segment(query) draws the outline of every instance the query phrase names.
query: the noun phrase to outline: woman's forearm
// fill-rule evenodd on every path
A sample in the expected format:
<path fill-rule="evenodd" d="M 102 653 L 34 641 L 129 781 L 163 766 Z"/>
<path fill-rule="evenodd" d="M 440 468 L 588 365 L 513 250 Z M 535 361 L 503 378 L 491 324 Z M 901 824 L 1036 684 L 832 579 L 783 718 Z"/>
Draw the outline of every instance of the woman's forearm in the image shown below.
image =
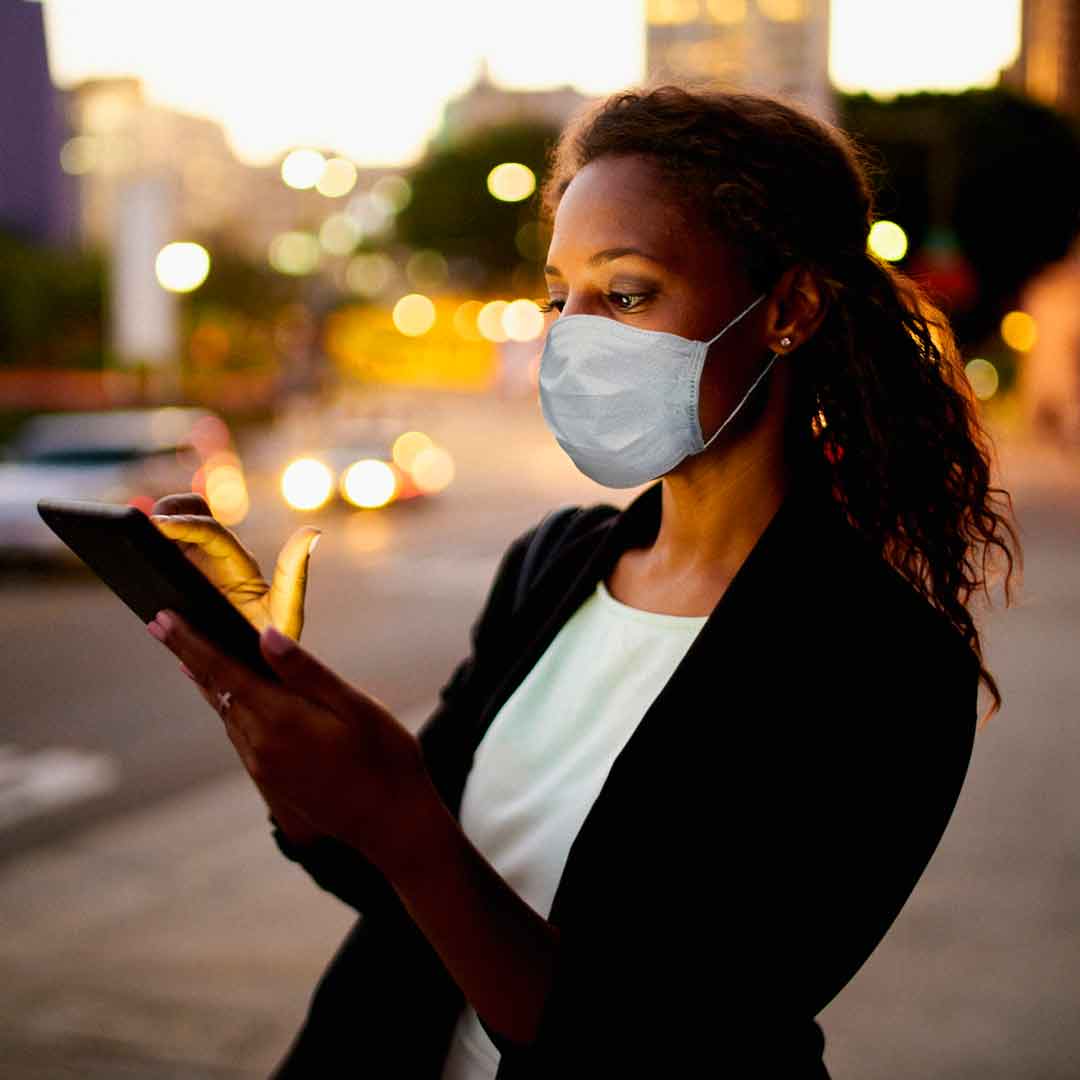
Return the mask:
<path fill-rule="evenodd" d="M 553 978 L 559 931 L 520 898 L 462 832 L 459 824 L 432 788 L 406 832 L 413 837 L 412 849 L 397 868 L 383 868 L 410 915 L 441 958 L 448 971 L 485 1023 L 515 1043 L 530 1044 L 534 1039 Z"/>

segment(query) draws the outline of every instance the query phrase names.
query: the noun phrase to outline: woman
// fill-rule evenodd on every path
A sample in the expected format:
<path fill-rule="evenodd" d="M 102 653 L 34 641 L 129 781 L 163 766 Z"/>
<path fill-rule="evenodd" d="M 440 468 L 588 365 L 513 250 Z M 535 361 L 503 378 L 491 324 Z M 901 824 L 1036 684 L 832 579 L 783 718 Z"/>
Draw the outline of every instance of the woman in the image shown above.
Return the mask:
<path fill-rule="evenodd" d="M 319 983 L 305 1025 L 275 1076 L 535 1077 L 716 1074 L 825 1077 L 822 1031 L 813 1019 L 857 971 L 891 925 L 935 850 L 958 797 L 972 749 L 980 678 L 1000 705 L 967 604 L 996 550 L 1012 568 L 1017 539 L 989 484 L 989 451 L 945 321 L 903 277 L 867 252 L 872 196 L 854 148 L 837 130 L 769 97 L 666 86 L 615 94 L 579 118 L 555 147 L 543 198 L 554 223 L 547 270 L 554 321 L 541 359 L 540 394 L 546 422 L 581 471 L 614 488 L 653 483 L 626 507 L 592 506 L 543 530 L 530 530 L 509 547 L 472 634 L 473 650 L 442 690 L 440 707 L 415 740 L 375 701 L 336 677 L 297 645 L 312 530 L 300 530 L 284 548 L 273 586 L 192 495 L 162 501 L 156 520 L 230 594 L 243 593 L 281 687 L 260 681 L 166 613 L 150 626 L 198 681 L 268 803 L 280 849 L 362 914 Z"/>

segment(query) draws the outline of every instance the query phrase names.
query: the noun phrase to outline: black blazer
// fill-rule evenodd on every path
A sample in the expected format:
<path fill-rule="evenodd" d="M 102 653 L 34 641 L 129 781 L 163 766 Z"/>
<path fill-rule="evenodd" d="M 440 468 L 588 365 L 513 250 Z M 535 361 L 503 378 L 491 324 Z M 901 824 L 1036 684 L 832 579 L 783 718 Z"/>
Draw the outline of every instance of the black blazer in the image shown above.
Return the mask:
<path fill-rule="evenodd" d="M 497 1078 L 698 1075 L 825 1077 L 822 1030 L 813 1019 L 857 972 L 895 919 L 937 847 L 961 790 L 973 746 L 979 668 L 974 654 L 940 614 L 861 540 L 829 498 L 807 490 L 786 497 L 675 672 L 619 754 L 571 849 L 548 916 L 561 930 L 557 973 L 535 1042 L 520 1048 L 488 1029 L 502 1054 Z M 318 982 L 305 1024 L 274 1076 L 438 1077 L 464 998 L 383 877 L 361 855 L 331 837 L 296 847 L 274 828 L 281 850 L 362 915 Z M 564 624 L 628 548 L 649 546 L 660 527 L 661 485 L 657 482 L 624 509 L 600 505 L 581 515 L 515 615 L 512 595 L 531 530 L 509 546 L 472 634 L 472 654 L 456 668 L 420 737 L 433 781 L 456 815 L 475 747 L 497 712 Z"/>

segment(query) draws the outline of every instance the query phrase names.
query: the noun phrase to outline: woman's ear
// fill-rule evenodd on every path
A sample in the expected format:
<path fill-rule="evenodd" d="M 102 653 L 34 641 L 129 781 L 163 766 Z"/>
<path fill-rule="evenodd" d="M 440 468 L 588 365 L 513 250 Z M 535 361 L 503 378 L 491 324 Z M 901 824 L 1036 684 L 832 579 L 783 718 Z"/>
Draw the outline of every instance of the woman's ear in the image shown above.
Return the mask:
<path fill-rule="evenodd" d="M 782 355 L 805 343 L 818 329 L 827 309 L 827 300 L 816 276 L 805 266 L 793 266 L 785 270 L 773 288 L 766 314 L 766 339 L 769 348 Z"/>

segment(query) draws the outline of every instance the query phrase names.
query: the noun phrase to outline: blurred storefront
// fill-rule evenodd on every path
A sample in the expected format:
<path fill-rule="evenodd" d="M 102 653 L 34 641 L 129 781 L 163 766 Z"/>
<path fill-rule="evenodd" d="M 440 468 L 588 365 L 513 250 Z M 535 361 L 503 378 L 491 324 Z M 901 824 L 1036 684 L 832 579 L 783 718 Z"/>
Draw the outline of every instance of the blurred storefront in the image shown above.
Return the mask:
<path fill-rule="evenodd" d="M 1021 360 L 1018 377 L 1018 387 L 1024 416 L 1033 434 L 1080 448 L 1080 243 L 1076 244 L 1070 257 L 1050 266 L 1032 280 L 1025 291 L 1022 301 L 1023 308 L 1033 319 L 1033 343 Z"/>

